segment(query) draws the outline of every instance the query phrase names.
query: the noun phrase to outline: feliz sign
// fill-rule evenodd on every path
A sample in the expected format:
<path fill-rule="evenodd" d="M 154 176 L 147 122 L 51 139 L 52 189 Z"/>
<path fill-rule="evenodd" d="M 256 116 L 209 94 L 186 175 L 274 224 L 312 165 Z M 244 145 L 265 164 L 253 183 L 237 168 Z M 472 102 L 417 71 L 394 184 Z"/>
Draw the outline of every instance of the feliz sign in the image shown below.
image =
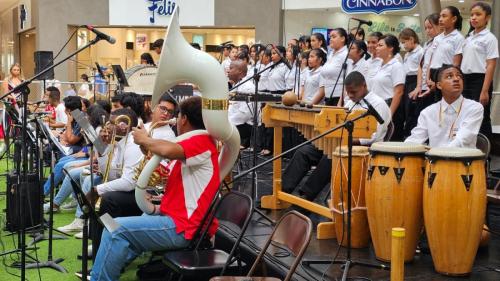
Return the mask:
<path fill-rule="evenodd" d="M 342 9 L 347 13 L 374 13 L 379 14 L 386 11 L 393 11 L 410 10 L 414 8 L 417 4 L 417 0 L 342 0 Z"/>

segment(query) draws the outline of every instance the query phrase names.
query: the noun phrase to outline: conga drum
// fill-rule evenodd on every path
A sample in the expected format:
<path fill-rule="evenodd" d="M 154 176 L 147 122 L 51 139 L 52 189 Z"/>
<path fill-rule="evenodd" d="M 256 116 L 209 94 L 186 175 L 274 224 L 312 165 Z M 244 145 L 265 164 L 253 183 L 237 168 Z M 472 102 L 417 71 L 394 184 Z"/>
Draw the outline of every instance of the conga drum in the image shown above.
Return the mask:
<path fill-rule="evenodd" d="M 366 213 L 364 184 L 368 168 L 368 157 L 369 155 L 368 148 L 363 146 L 354 146 L 352 153 L 352 165 L 351 198 L 351 248 L 363 248 L 369 246 L 370 236 Z M 347 202 L 348 198 L 347 181 L 348 155 L 348 148 L 344 146 L 342 147 L 337 147 L 333 154 L 332 163 L 333 178 L 332 179 L 332 194 L 331 207 L 335 221 L 335 226 L 336 236 L 339 244 L 343 246 L 347 246 L 347 214 L 348 210 Z"/>
<path fill-rule="evenodd" d="M 406 233 L 404 249 L 404 258 L 405 262 L 413 260 L 418 241 L 422 228 L 422 189 L 424 176 L 425 156 L 426 149 L 424 145 L 394 142 L 380 142 L 372 145 L 370 149 L 370 161 L 368 175 L 366 181 L 366 203 L 368 219 L 371 236 L 377 259 L 387 262 L 391 260 L 391 232 L 394 227 L 403 227 Z"/>
<path fill-rule="evenodd" d="M 484 223 L 487 199 L 484 155 L 479 149 L 455 148 L 433 148 L 426 155 L 426 173 L 424 182 L 423 207 L 425 226 L 428 241 L 435 269 L 441 274 L 458 276 L 468 275 L 471 271 L 480 241 Z"/>

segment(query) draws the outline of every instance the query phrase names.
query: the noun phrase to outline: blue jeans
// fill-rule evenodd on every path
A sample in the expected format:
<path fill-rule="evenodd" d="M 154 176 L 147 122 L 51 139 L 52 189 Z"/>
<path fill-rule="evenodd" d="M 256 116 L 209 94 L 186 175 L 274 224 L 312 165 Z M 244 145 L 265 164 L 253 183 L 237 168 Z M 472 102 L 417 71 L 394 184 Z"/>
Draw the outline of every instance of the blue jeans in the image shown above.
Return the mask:
<path fill-rule="evenodd" d="M 74 164 L 79 162 L 74 162 L 77 160 L 86 160 L 88 159 L 84 157 L 82 158 L 77 158 L 70 155 L 69 156 L 65 156 L 59 159 L 59 160 L 55 165 L 53 170 L 54 180 L 54 187 L 58 186 L 63 180 L 65 175 L 62 170 L 63 168 L 67 168 L 74 165 Z M 48 195 L 50 191 L 51 181 L 51 175 L 44 184 L 44 195 Z M 68 164 L 69 166 L 65 166 Z"/>
<path fill-rule="evenodd" d="M 88 176 L 81 176 L 79 177 L 82 190 L 85 194 L 89 192 L 91 187 L 91 183 L 90 179 L 91 179 L 90 175 L 86 175 Z M 101 183 L 102 180 L 101 177 L 94 174 L 94 178 L 93 176 L 94 182 L 94 186 L 95 186 Z M 78 205 L 76 210 L 75 215 L 76 218 L 80 218 L 83 213 L 79 205 Z"/>
<path fill-rule="evenodd" d="M 111 233 L 105 229 L 103 233 L 101 242 L 91 273 L 91 280 L 119 280 L 121 270 L 143 252 L 148 251 L 155 251 L 181 249 L 187 247 L 190 241 L 184 238 L 184 233 L 177 234 L 174 221 L 169 216 L 157 216 L 144 215 L 132 217 L 121 217 L 115 219 L 121 226 Z"/>
<path fill-rule="evenodd" d="M 54 204 L 61 206 L 61 205 L 66 199 L 68 197 L 73 193 L 73 188 L 72 188 L 70 179 L 66 176 L 63 181 L 59 190 L 57 194 L 54 198 Z M 78 182 L 80 178 L 80 174 L 84 169 L 89 167 L 87 165 L 79 167 L 75 168 L 73 168 L 68 170 L 69 174 L 72 178 Z M 77 161 L 69 163 L 72 164 L 76 162 Z"/>

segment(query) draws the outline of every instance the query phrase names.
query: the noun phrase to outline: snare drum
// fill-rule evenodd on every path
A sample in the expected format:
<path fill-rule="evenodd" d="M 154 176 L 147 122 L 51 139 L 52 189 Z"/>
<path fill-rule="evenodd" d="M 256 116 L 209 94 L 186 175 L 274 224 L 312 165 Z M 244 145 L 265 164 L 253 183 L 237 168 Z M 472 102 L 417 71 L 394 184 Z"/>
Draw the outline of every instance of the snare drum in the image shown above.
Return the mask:
<path fill-rule="evenodd" d="M 366 205 L 370 231 L 377 259 L 388 262 L 391 258 L 391 230 L 395 227 L 405 228 L 406 235 L 405 239 L 404 256 L 405 262 L 412 261 L 422 228 L 422 191 L 426 148 L 422 145 L 396 142 L 380 142 L 372 145 L 370 149 L 370 161 L 368 174 L 366 182 Z"/>
<path fill-rule="evenodd" d="M 484 155 L 479 149 L 455 148 L 433 148 L 426 155 L 426 171 L 423 196 L 423 208 L 426 232 L 434 266 L 437 272 L 447 275 L 468 275 L 471 271 L 476 254 L 479 245 L 485 217 L 487 199 L 486 194 L 486 181 Z"/>
<path fill-rule="evenodd" d="M 354 146 L 352 153 L 351 210 L 351 247 L 356 248 L 361 248 L 368 247 L 370 239 L 370 235 L 366 213 L 365 194 L 365 180 L 368 168 L 368 148 L 361 146 Z M 338 242 L 343 246 L 347 246 L 347 203 L 348 197 L 347 182 L 348 148 L 344 146 L 337 148 L 333 154 L 332 165 L 333 170 L 331 207 L 335 221 L 335 229 Z"/>

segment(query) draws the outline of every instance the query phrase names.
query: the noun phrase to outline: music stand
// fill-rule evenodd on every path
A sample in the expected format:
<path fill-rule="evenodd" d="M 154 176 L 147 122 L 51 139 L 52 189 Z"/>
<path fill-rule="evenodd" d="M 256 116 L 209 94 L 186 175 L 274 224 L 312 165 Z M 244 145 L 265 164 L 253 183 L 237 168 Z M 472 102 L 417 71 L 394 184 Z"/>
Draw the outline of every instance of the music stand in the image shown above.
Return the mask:
<path fill-rule="evenodd" d="M 112 68 L 115 75 L 117 79 L 118 83 L 118 92 L 123 92 L 124 87 L 128 87 L 129 86 L 128 81 L 122 68 L 121 65 L 112 65 Z"/>

